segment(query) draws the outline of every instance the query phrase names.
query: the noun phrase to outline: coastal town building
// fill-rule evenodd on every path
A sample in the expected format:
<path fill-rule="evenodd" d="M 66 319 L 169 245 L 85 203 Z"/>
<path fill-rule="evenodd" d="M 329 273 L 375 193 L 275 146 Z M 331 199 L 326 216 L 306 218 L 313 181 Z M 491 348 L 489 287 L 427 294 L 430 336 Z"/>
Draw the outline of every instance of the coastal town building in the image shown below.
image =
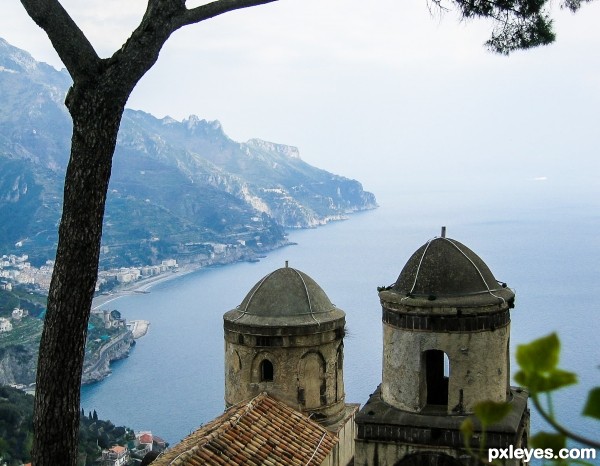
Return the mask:
<path fill-rule="evenodd" d="M 111 448 L 102 451 L 102 466 L 123 466 L 128 464 L 130 457 L 128 447 L 116 445 Z"/>
<path fill-rule="evenodd" d="M 123 328 L 127 327 L 127 323 L 126 319 L 122 317 L 120 312 L 116 310 L 102 310 L 103 321 L 105 328 L 114 328 L 123 327 Z"/>
<path fill-rule="evenodd" d="M 13 320 L 19 320 L 28 315 L 28 311 L 20 308 L 14 308 L 11 314 Z"/>
<path fill-rule="evenodd" d="M 12 283 L 11 283 L 7 281 L 3 281 L 1 282 L 0 283 L 0 290 L 12 291 Z"/>
<path fill-rule="evenodd" d="M 7 332 L 11 331 L 13 327 L 12 324 L 9 319 L 5 318 L 0 318 L 0 332 Z"/>
<path fill-rule="evenodd" d="M 135 434 L 136 439 L 135 443 L 137 451 L 144 454 L 152 451 L 153 447 L 153 434 L 149 431 L 140 431 Z"/>
<path fill-rule="evenodd" d="M 13 255 L 4 255 L 0 261 L 0 278 L 7 279 L 0 284 L 0 289 L 12 290 L 12 283 L 23 285 L 34 285 L 43 290 L 48 290 L 54 265 L 54 261 L 48 260 L 45 264 L 38 268 L 33 266 L 28 260 L 28 255 L 23 255 L 19 256 Z"/>

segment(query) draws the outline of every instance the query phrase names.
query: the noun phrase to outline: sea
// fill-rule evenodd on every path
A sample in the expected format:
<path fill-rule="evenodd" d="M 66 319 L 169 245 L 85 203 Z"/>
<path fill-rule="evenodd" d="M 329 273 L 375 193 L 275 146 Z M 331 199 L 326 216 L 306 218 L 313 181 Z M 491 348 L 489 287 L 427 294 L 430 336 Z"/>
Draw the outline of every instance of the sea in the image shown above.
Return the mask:
<path fill-rule="evenodd" d="M 457 188 L 450 185 L 424 189 L 396 186 L 378 193 L 379 209 L 352 214 L 348 219 L 314 229 L 289 231 L 289 240 L 295 244 L 271 252 L 257 263 L 241 263 L 205 269 L 154 285 L 148 294 L 128 294 L 109 303 L 107 308 L 119 310 L 125 318 L 150 320 L 149 332 L 136 343 L 128 358 L 111 364 L 112 374 L 101 382 L 81 388 L 83 410 L 96 410 L 101 418 L 139 430 L 149 430 L 173 444 L 224 411 L 223 313 L 236 307 L 257 281 L 289 260 L 289 265 L 304 272 L 318 282 L 334 304 L 346 312 L 348 331 L 345 341 L 344 373 L 347 402 L 365 403 L 381 381 L 382 341 L 381 311 L 376 287 L 394 283 L 410 255 L 429 239 L 440 235 L 441 226 L 447 227 L 447 236 L 466 244 L 486 262 L 497 279 L 507 283 L 516 293 L 516 306 L 512 311 L 511 335 L 512 371 L 517 371 L 514 357 L 516 346 L 557 331 L 562 344 L 560 368 L 578 373 L 579 384 L 560 390 L 551 400 L 558 420 L 567 427 L 597 440 L 600 423 L 580 415 L 590 388 L 599 385 L 600 366 L 600 198 L 595 187 L 555 183 L 544 178 L 488 187 L 485 183 Z M 532 433 L 548 428 L 532 407 Z"/>

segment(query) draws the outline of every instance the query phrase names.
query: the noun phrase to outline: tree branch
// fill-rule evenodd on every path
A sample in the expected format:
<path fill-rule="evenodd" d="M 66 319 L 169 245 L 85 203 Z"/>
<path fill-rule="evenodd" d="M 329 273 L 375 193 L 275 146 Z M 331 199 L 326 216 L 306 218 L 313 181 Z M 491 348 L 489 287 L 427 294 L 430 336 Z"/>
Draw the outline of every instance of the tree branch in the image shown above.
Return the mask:
<path fill-rule="evenodd" d="M 532 394 L 532 400 L 537 410 L 544 420 L 554 428 L 558 432 L 566 437 L 570 438 L 583 445 L 590 446 L 597 449 L 600 449 L 600 442 L 596 441 L 592 439 L 586 438 L 568 430 L 557 422 L 544 410 L 539 401 L 537 394 Z"/>
<path fill-rule="evenodd" d="M 187 10 L 181 19 L 179 27 L 199 22 L 222 14 L 228 12 L 240 9 L 256 6 L 273 2 L 278 0 L 217 0 L 210 3 Z"/>
<path fill-rule="evenodd" d="M 218 0 L 188 10 L 185 5 L 185 0 L 148 0 L 148 5 L 145 13 L 140 23 L 126 42 L 106 63 L 105 71 L 123 84 L 122 88 L 128 95 L 139 80 L 154 64 L 158 58 L 161 48 L 173 32 L 184 26 L 196 23 L 234 10 L 251 7 L 273 2 L 278 0 Z"/>
<path fill-rule="evenodd" d="M 58 0 L 21 0 L 22 4 L 31 18 L 46 32 L 52 44 L 74 81 L 89 78 L 95 74 L 101 61 L 88 39 L 63 7 Z"/>

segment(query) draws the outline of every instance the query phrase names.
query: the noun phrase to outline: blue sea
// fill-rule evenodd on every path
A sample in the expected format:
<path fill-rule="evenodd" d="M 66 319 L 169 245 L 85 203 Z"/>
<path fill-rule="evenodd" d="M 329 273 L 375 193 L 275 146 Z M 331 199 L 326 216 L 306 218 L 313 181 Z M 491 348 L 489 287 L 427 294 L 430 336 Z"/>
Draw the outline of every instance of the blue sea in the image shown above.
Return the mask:
<path fill-rule="evenodd" d="M 447 226 L 447 236 L 468 245 L 486 262 L 498 280 L 506 282 L 516 293 L 516 308 L 512 311 L 511 344 L 513 357 L 517 345 L 556 331 L 562 342 L 561 367 L 579 374 L 579 385 L 562 390 L 554 399 L 556 415 L 564 424 L 588 436 L 597 438 L 600 423 L 580 416 L 589 388 L 599 385 L 600 343 L 600 198 L 595 187 L 559 184 L 547 180 L 529 180 L 490 188 L 483 183 L 458 189 L 451 186 L 422 189 L 397 187 L 378 193 L 380 209 L 351 215 L 348 219 L 315 229 L 289 232 L 289 239 L 297 244 L 274 251 L 258 263 L 241 263 L 198 271 L 154 286 L 149 294 L 127 295 L 108 304 L 109 309 L 117 309 L 128 319 L 144 319 L 152 322 L 148 334 L 139 340 L 127 359 L 112 364 L 112 375 L 98 384 L 82 387 L 82 407 L 87 411 L 96 409 L 100 417 L 139 430 L 150 430 L 172 444 L 224 411 L 224 379 L 222 314 L 238 305 L 257 280 L 288 262 L 314 278 L 337 306 L 346 312 L 349 333 L 345 341 L 345 383 L 348 402 L 364 403 L 381 381 L 382 339 L 381 312 L 376 287 L 393 283 L 411 254 L 429 239 L 440 234 L 441 226 Z M 532 408 L 532 432 L 546 428 Z"/>

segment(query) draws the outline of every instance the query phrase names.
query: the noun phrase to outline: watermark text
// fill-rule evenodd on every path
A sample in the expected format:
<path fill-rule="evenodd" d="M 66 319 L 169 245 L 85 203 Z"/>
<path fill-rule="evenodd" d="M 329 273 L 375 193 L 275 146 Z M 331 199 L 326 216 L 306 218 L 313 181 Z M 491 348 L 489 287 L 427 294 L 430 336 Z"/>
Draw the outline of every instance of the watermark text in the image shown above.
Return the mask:
<path fill-rule="evenodd" d="M 585 460 L 596 459 L 596 450 L 592 448 L 576 448 L 568 449 L 566 448 L 555 451 L 550 448 L 543 449 L 539 448 L 515 448 L 511 445 L 507 448 L 490 448 L 488 451 L 488 461 L 491 462 L 495 460 L 511 460 L 515 459 L 520 460 L 524 460 L 524 462 L 529 462 L 533 459 L 538 459 L 555 460 L 564 459 Z"/>

